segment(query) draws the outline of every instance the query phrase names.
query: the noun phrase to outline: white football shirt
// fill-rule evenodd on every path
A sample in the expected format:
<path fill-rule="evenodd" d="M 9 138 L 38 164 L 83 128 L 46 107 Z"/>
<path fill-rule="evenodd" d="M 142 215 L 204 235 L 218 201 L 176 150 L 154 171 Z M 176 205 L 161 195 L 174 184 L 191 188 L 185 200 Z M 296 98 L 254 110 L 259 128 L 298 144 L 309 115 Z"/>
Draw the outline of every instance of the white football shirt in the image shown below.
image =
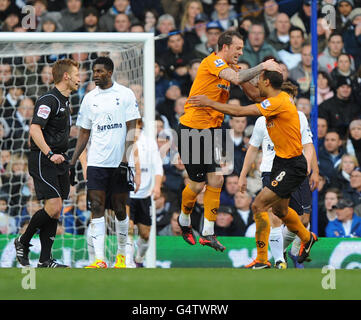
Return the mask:
<path fill-rule="evenodd" d="M 268 133 L 266 126 L 266 121 L 264 116 L 260 116 L 257 120 L 255 124 L 253 132 L 249 143 L 253 146 L 259 148 L 262 144 L 262 161 L 260 167 L 260 172 L 271 172 L 273 163 L 273 160 L 275 156 L 274 145 Z M 308 144 L 313 142 L 312 137 L 312 133 L 309 127 L 307 119 L 303 112 L 299 111 L 298 112 L 300 120 L 300 128 L 302 140 L 302 145 Z"/>
<path fill-rule="evenodd" d="M 127 131 L 126 122 L 132 120 L 140 118 L 138 107 L 135 96 L 132 90 L 115 82 L 110 88 L 103 90 L 97 87 L 85 95 L 81 105 L 77 120 L 76 125 L 86 129 L 91 130 L 90 145 L 88 152 L 88 166 L 105 167 L 118 167 L 123 157 Z"/>
<path fill-rule="evenodd" d="M 130 193 L 130 198 L 143 199 L 148 197 L 151 195 L 152 187 L 152 177 L 156 175 L 163 175 L 163 170 L 162 161 L 158 147 L 158 146 L 155 140 L 145 135 L 142 131 L 136 143 L 138 150 L 138 155 L 140 163 L 141 173 L 141 184 L 137 194 L 132 191 Z M 129 166 L 133 169 L 133 173 L 135 174 L 134 163 L 134 157 L 132 152 L 129 162 Z"/>

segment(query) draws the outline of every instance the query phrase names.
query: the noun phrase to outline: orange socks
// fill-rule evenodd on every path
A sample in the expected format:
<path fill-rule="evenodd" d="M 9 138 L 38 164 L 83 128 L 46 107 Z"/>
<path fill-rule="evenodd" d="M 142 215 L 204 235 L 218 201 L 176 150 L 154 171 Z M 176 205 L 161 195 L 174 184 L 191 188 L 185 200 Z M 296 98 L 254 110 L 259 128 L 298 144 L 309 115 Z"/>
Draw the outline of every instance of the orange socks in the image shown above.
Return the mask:
<path fill-rule="evenodd" d="M 206 185 L 206 190 L 204 194 L 204 217 L 209 221 L 216 221 L 217 213 L 220 203 L 220 198 L 221 188 L 216 188 Z"/>
<path fill-rule="evenodd" d="M 257 249 L 257 256 L 256 260 L 257 260 L 262 263 L 267 263 L 268 259 L 268 245 L 270 230 L 270 222 L 269 217 L 267 212 L 261 212 L 259 213 L 254 215 L 254 219 L 256 224 L 256 232 L 255 236 Z"/>
<path fill-rule="evenodd" d="M 197 194 L 190 189 L 189 185 L 187 185 L 184 189 L 182 193 L 182 199 L 181 208 L 183 213 L 187 215 L 190 215 L 192 212 L 194 205 L 196 201 Z"/>
<path fill-rule="evenodd" d="M 285 217 L 281 218 L 281 219 L 286 226 L 287 226 L 288 230 L 294 233 L 300 238 L 303 243 L 308 242 L 310 239 L 310 232 L 305 228 L 300 219 L 298 215 L 292 208 L 288 207 L 288 213 Z"/>

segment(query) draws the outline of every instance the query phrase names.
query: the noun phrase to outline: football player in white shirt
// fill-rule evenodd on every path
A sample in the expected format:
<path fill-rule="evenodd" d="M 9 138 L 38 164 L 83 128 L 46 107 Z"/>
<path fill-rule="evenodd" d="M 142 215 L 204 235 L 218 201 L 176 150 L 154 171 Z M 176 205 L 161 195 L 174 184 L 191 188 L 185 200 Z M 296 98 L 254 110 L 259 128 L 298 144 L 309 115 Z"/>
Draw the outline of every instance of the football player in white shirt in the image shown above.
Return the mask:
<path fill-rule="evenodd" d="M 127 267 L 142 267 L 148 246 L 150 230 L 152 222 L 150 209 L 151 205 L 151 196 L 155 201 L 160 197 L 163 172 L 162 160 L 160 154 L 156 141 L 150 137 L 146 136 L 142 130 L 143 124 L 142 120 L 138 120 L 135 136 L 141 173 L 141 182 L 140 187 L 137 193 L 131 192 L 128 201 L 128 205 L 130 210 L 129 215 L 130 220 L 128 238 L 126 250 L 126 263 Z M 137 252 L 134 260 L 134 248 L 133 237 L 134 223 L 138 228 Z M 129 161 L 129 165 L 134 171 L 134 157 L 132 153 Z M 154 186 L 152 185 L 153 176 L 155 177 Z"/>
<path fill-rule="evenodd" d="M 81 105 L 76 125 L 80 127 L 79 135 L 73 156 L 70 163 L 72 174 L 74 166 L 78 158 L 85 148 L 90 137 L 90 147 L 88 151 L 87 168 L 87 179 L 88 199 L 90 203 L 91 219 L 88 231 L 88 240 L 93 242 L 95 261 L 86 268 L 107 268 L 104 251 L 105 236 L 106 232 L 104 214 L 106 209 L 112 209 L 116 215 L 115 222 L 118 244 L 118 251 L 114 268 L 126 268 L 125 255 L 129 221 L 125 208 L 130 190 L 134 190 L 134 185 L 131 178 L 132 174 L 131 170 L 128 166 L 128 157 L 132 150 L 134 142 L 134 133 L 136 125 L 136 120 L 140 118 L 138 107 L 134 93 L 128 88 L 112 81 L 112 77 L 114 66 L 113 61 L 107 57 L 98 57 L 93 64 L 93 79 L 97 87 L 85 95 Z M 140 168 L 138 168 L 135 178 L 137 189 L 140 184 Z"/>
<path fill-rule="evenodd" d="M 265 117 L 262 116 L 257 119 L 245 158 L 244 163 L 239 180 L 239 186 L 242 192 L 247 190 L 247 175 L 257 156 L 260 146 L 262 146 L 262 162 L 260 168 L 262 175 L 262 182 L 264 186 L 270 183 L 270 174 L 272 167 L 275 154 L 274 149 L 274 145 L 268 134 L 265 121 Z M 312 140 L 312 134 L 305 115 L 299 111 L 300 125 L 302 138 L 302 142 L 304 149 L 311 148 L 314 155 L 311 166 L 312 172 L 310 179 L 306 179 L 302 185 L 291 195 L 290 206 L 300 215 L 300 219 L 306 227 L 309 225 L 311 202 L 311 194 L 310 183 L 313 191 L 317 187 L 318 181 L 318 168 L 317 159 Z M 269 245 L 272 254 L 275 260 L 275 268 L 282 269 L 288 268 L 284 257 L 284 251 L 297 235 L 291 232 L 285 226 L 282 233 L 282 221 L 274 215 L 270 213 L 271 228 Z M 300 244 L 300 240 L 298 236 L 293 244 L 289 254 L 293 261 L 297 263 L 296 267 L 302 268 L 303 264 L 298 264 L 297 260 Z M 297 88 L 291 82 L 284 82 L 281 89 L 289 94 L 293 99 L 297 94 Z"/>

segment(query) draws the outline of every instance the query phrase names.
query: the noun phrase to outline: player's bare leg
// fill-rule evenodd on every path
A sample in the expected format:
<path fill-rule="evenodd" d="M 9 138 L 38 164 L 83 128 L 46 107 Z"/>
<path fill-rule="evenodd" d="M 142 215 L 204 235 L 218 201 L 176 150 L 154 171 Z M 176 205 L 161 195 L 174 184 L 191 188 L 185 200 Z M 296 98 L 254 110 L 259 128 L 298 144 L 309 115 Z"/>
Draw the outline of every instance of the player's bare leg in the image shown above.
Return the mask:
<path fill-rule="evenodd" d="M 224 251 L 225 247 L 218 241 L 214 233 L 214 226 L 217 216 L 217 211 L 219 207 L 220 203 L 220 195 L 222 187 L 224 180 L 223 175 L 219 174 L 216 172 L 207 173 L 207 181 L 206 190 L 204 196 L 204 218 L 203 229 L 199 241 L 200 244 L 209 246 L 213 248 L 218 251 Z"/>

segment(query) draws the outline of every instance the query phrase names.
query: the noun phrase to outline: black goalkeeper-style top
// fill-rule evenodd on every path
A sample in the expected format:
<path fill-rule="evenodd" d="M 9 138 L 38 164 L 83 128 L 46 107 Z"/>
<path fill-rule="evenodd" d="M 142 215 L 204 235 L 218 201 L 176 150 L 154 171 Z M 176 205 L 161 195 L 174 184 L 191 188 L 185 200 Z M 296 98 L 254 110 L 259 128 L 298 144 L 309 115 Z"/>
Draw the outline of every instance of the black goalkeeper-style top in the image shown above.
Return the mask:
<path fill-rule="evenodd" d="M 35 106 L 33 119 L 31 123 L 41 125 L 42 130 L 45 141 L 54 153 L 63 153 L 67 151 L 69 146 L 69 138 L 71 123 L 71 115 L 69 102 L 68 98 L 62 95 L 58 89 L 55 87 L 37 99 Z M 36 152 L 40 150 L 31 138 L 31 150 Z"/>

